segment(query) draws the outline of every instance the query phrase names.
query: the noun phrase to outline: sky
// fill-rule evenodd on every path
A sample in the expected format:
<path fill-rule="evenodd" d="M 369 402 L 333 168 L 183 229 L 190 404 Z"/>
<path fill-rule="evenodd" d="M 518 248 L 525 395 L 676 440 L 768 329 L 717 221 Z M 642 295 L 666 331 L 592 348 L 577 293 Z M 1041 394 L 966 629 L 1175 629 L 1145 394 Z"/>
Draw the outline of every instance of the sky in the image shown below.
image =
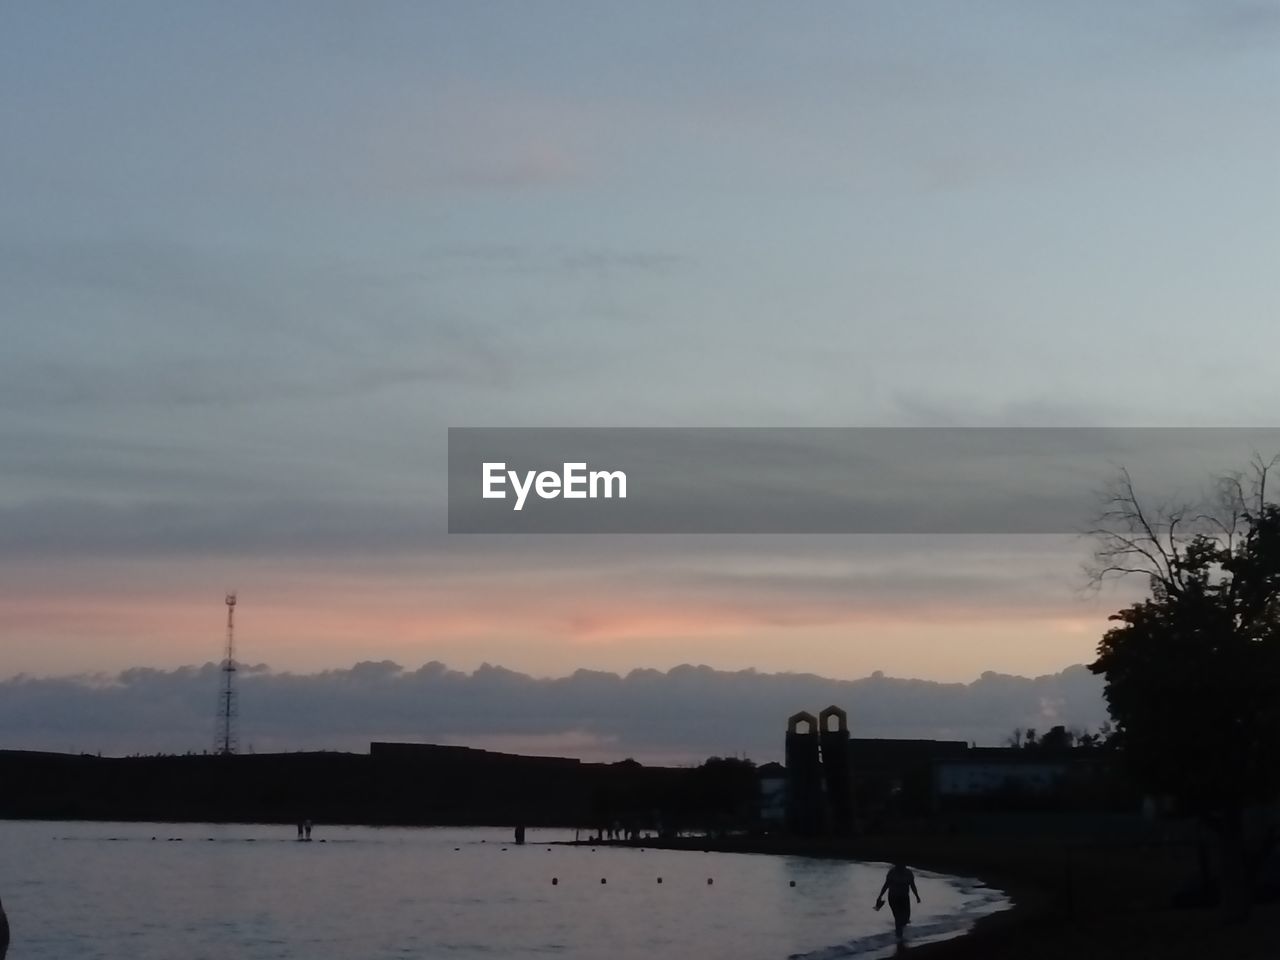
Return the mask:
<path fill-rule="evenodd" d="M 486 663 L 540 678 L 704 664 L 717 669 L 971 683 L 985 671 L 1041 677 L 1089 660 L 1109 614 L 1130 594 L 1082 590 L 1087 545 L 1072 537 L 458 537 L 445 533 L 445 431 L 452 426 L 1276 426 L 1280 289 L 1280 3 L 1248 0 L 976 3 L 441 3 L 3 4 L 0 25 L 0 677 L 98 677 L 203 665 L 221 656 L 224 589 L 238 589 L 240 658 L 282 674 L 348 670 L 358 662 L 441 663 L 470 675 Z"/>

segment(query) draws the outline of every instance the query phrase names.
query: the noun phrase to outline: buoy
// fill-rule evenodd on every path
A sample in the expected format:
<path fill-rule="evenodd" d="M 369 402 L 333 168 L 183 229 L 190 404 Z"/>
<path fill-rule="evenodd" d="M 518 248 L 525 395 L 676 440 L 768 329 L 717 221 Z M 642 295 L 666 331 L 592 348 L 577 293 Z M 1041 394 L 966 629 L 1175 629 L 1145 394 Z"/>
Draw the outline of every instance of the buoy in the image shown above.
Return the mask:
<path fill-rule="evenodd" d="M 552 880 L 552 885 L 558 885 L 558 878 L 553 877 Z"/>
<path fill-rule="evenodd" d="M 657 881 L 658 885 L 663 883 L 663 878 L 658 876 Z"/>
<path fill-rule="evenodd" d="M 788 885 L 793 888 L 797 885 L 795 880 L 791 880 Z"/>
<path fill-rule="evenodd" d="M 600 882 L 602 885 L 607 883 L 607 882 L 606 878 L 601 878 Z"/>
<path fill-rule="evenodd" d="M 713 883 L 713 879 L 711 878 L 707 878 L 707 885 L 712 885 Z"/>

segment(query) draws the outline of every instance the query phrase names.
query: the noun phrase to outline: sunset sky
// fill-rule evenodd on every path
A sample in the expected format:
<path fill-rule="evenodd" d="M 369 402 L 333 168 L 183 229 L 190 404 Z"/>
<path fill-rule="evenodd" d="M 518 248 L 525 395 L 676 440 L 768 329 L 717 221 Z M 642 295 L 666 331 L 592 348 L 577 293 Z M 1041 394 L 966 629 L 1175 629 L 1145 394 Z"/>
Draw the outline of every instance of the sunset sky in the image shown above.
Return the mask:
<path fill-rule="evenodd" d="M 220 657 L 224 589 L 238 588 L 242 660 L 300 673 L 381 660 L 472 670 L 487 661 L 539 677 L 695 663 L 723 669 L 970 681 L 987 669 L 1033 677 L 1087 661 L 1121 593 L 1084 593 L 1084 543 L 1070 537 L 451 537 L 445 533 L 445 439 L 448 426 L 1276 425 L 1279 408 L 1280 6 L 1273 2 L 592 3 L 3 4 L 0 28 L 0 678 L 199 665 Z"/>

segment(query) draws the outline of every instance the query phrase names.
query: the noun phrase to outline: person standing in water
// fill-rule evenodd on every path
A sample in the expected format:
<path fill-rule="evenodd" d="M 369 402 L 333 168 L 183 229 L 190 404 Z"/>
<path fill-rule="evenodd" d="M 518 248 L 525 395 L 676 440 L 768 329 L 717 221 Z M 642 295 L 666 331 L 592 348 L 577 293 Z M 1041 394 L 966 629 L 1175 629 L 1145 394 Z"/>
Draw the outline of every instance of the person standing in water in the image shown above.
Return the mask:
<path fill-rule="evenodd" d="M 875 905 L 876 911 L 884 906 L 886 891 L 888 895 L 888 902 L 895 922 L 897 940 L 903 940 L 905 926 L 910 922 L 911 906 L 909 894 L 914 894 L 917 903 L 921 902 L 912 871 L 903 863 L 897 862 L 888 871 Z"/>
<path fill-rule="evenodd" d="M 3 960 L 7 953 L 10 941 L 10 931 L 7 917 L 4 911 L 2 903 L 0 903 L 0 960 Z"/>

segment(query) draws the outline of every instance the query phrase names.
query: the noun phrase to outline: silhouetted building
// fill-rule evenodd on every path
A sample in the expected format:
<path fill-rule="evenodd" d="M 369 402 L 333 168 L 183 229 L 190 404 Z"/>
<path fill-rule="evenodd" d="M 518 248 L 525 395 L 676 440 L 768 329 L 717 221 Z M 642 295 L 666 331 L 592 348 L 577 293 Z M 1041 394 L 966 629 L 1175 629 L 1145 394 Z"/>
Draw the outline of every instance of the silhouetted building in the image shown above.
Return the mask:
<path fill-rule="evenodd" d="M 802 710 L 789 718 L 786 737 L 787 803 L 787 824 L 790 832 L 803 836 L 821 835 L 825 827 L 823 786 L 817 718 Z"/>
<path fill-rule="evenodd" d="M 821 756 L 829 830 L 835 834 L 846 834 L 852 831 L 854 800 L 847 715 L 845 711 L 832 704 L 819 713 Z"/>
<path fill-rule="evenodd" d="M 945 760 L 964 757 L 970 749 L 966 742 L 917 739 L 849 738 L 848 747 L 858 819 L 864 823 L 872 823 L 887 815 L 919 815 L 931 813 L 936 809 L 935 772 L 937 765 Z"/>
<path fill-rule="evenodd" d="M 783 765 L 776 762 L 769 762 L 759 767 L 756 772 L 759 792 L 759 820 L 768 827 L 786 826 L 787 818 L 787 770 Z"/>
<path fill-rule="evenodd" d="M 1140 798 L 1117 765 L 1115 752 L 1093 746 L 1075 746 L 1064 736 L 1049 746 L 1048 740 L 1031 747 L 975 747 L 963 741 L 850 737 L 846 712 L 832 704 L 815 717 L 803 710 L 789 718 L 786 742 L 786 823 L 791 833 L 806 835 L 874 832 L 901 819 L 945 817 L 952 828 L 964 817 L 1028 813 L 1081 814 L 1130 814 L 1137 810 Z M 768 796 L 761 771 L 761 820 L 781 785 L 770 785 Z"/>

